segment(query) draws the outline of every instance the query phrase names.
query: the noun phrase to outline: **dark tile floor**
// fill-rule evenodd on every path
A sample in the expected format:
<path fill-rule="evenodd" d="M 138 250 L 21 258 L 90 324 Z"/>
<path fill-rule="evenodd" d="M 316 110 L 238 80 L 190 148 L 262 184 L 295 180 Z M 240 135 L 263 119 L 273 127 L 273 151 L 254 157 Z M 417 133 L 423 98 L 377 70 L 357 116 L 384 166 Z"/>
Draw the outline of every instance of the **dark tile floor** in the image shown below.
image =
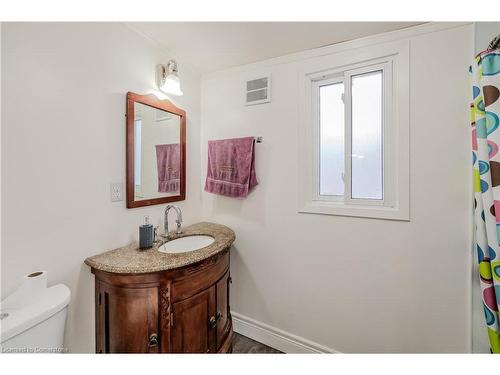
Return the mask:
<path fill-rule="evenodd" d="M 245 353 L 254 354 L 281 354 L 282 352 L 258 342 L 251 339 L 247 337 L 234 332 L 233 341 L 233 354 L 241 354 Z"/>

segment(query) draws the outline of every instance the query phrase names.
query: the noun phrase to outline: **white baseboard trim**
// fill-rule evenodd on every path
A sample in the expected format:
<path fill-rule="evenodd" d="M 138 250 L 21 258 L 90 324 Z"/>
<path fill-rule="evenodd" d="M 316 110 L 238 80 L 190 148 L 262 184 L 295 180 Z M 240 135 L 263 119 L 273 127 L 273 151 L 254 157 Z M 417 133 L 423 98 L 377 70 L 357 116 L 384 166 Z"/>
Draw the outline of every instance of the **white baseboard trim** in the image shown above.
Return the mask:
<path fill-rule="evenodd" d="M 233 330 L 238 333 L 285 353 L 340 353 L 340 352 L 298 336 L 292 334 L 266 324 L 255 320 L 235 312 L 232 312 L 233 324 Z"/>

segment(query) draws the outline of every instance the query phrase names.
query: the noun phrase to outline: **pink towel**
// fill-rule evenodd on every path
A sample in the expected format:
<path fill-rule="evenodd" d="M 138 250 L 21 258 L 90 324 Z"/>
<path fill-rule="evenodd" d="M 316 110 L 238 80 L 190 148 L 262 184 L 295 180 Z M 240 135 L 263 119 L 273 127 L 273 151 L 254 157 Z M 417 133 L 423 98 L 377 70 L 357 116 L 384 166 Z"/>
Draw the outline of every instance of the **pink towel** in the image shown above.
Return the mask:
<path fill-rule="evenodd" d="M 179 191 L 180 179 L 180 144 L 164 144 L 156 146 L 158 181 L 158 192 L 175 192 Z"/>
<path fill-rule="evenodd" d="M 258 184 L 255 171 L 255 162 L 254 139 L 253 137 L 211 141 L 208 142 L 208 158 L 207 175 L 205 187 L 205 191 L 221 195 L 238 198 L 246 198 L 249 192 Z"/>

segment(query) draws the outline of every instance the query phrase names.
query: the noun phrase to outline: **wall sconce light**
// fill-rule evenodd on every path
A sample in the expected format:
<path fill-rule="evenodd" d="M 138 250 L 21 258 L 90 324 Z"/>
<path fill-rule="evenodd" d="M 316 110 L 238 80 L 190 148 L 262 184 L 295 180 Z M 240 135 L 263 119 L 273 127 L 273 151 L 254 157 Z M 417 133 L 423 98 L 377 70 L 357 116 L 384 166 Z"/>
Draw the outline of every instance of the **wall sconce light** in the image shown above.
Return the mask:
<path fill-rule="evenodd" d="M 160 63 L 157 67 L 157 83 L 160 90 L 168 94 L 171 94 L 177 96 L 182 96 L 183 94 L 180 87 L 180 81 L 178 75 L 178 71 L 177 62 L 173 59 L 168 61 L 166 65 Z"/>

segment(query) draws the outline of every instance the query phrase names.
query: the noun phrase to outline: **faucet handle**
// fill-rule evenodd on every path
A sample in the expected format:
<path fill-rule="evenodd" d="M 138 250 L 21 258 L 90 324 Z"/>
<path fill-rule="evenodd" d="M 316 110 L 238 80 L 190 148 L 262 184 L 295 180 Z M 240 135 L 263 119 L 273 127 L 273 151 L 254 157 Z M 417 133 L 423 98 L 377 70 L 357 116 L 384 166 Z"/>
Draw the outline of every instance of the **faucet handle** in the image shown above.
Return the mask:
<path fill-rule="evenodd" d="M 177 227 L 176 234 L 180 234 L 182 233 L 181 222 L 180 220 L 176 220 Z"/>
<path fill-rule="evenodd" d="M 156 226 L 154 227 L 153 238 L 153 242 L 155 243 L 159 241 L 158 237 L 159 227 L 160 226 Z"/>

